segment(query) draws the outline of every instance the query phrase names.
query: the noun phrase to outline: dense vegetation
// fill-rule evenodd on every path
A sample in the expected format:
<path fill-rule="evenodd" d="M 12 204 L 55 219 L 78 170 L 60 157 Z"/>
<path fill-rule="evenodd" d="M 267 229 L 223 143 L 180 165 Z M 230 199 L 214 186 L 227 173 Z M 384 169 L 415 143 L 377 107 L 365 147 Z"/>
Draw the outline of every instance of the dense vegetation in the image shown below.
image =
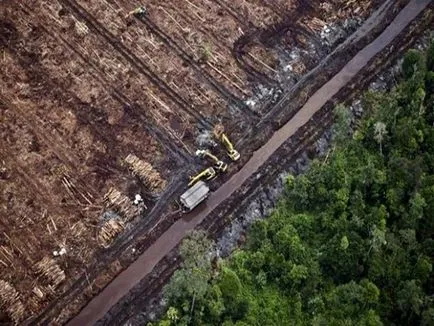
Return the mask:
<path fill-rule="evenodd" d="M 272 215 L 268 219 L 255 223 L 249 232 L 245 248 L 237 251 L 227 260 L 214 262 L 208 253 L 212 245 L 202 234 L 196 234 L 182 245 L 181 253 L 184 258 L 184 267 L 176 273 L 165 291 L 169 309 L 159 325 L 409 325 L 434 325 L 434 275 L 432 268 L 434 253 L 434 45 L 425 55 L 412 49 L 406 56 L 402 68 L 403 81 L 390 92 L 367 93 L 364 100 L 365 118 L 359 122 L 355 132 L 351 133 L 350 112 L 338 107 L 333 146 L 326 159 L 315 161 L 305 175 L 288 178 L 284 196 Z"/>

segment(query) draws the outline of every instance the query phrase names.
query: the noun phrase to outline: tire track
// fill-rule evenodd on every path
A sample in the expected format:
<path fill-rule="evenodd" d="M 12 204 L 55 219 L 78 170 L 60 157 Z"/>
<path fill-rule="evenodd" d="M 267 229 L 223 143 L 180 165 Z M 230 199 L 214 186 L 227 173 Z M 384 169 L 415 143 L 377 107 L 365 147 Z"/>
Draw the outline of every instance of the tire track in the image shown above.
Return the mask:
<path fill-rule="evenodd" d="M 271 158 L 284 145 L 287 140 L 297 134 L 323 107 L 329 101 L 335 97 L 362 69 L 368 65 L 369 61 L 382 51 L 430 4 L 432 0 L 410 0 L 409 4 L 399 13 L 392 22 L 374 41 L 359 52 L 332 78 L 311 96 L 302 108 L 281 129 L 277 130 L 267 142 L 253 154 L 247 163 L 223 185 L 210 195 L 202 210 L 192 212 L 176 222 L 153 243 L 138 259 L 122 272 L 97 296 L 92 299 L 88 304 L 68 325 L 73 326 L 77 325 L 81 326 L 93 324 L 102 318 L 107 312 L 145 277 L 151 274 L 156 265 L 178 245 L 187 233 L 203 223 L 203 221 L 219 207 L 226 204 L 228 200 L 248 182 Z"/>
<path fill-rule="evenodd" d="M 297 21 L 297 17 L 309 15 L 313 13 L 312 8 L 308 5 L 297 2 L 296 7 L 292 13 L 283 20 L 264 28 L 257 28 L 244 34 L 235 41 L 232 49 L 233 55 L 236 59 L 239 66 L 254 77 L 261 79 L 273 86 L 279 85 L 278 81 L 268 76 L 267 74 L 260 71 L 250 64 L 244 57 L 248 53 L 245 48 L 256 43 L 262 45 L 267 49 L 273 47 L 273 40 L 280 37 L 290 31 L 307 38 L 317 45 L 320 43 L 314 35 L 301 26 Z M 298 42 L 295 36 L 292 36 L 294 43 Z M 321 48 L 321 46 L 317 46 L 317 48 Z"/>
<path fill-rule="evenodd" d="M 180 257 L 175 253 L 168 259 L 164 259 L 156 266 L 155 270 L 158 270 L 158 277 L 153 276 L 154 272 L 145 277 L 134 289 L 108 312 L 104 318 L 96 324 L 101 325 L 122 325 L 127 322 L 130 317 L 140 311 L 140 307 L 146 307 L 149 303 L 149 298 L 154 298 L 160 294 L 163 286 L 170 278 L 179 265 L 181 261 Z M 272 180 L 281 172 L 282 167 L 293 163 L 308 147 L 312 146 L 331 125 L 333 118 L 333 112 L 329 107 L 318 114 L 294 136 L 293 139 L 288 140 L 284 150 L 278 150 L 290 154 L 284 156 L 284 160 L 279 162 L 279 167 L 273 166 L 274 172 L 270 174 L 265 174 L 260 178 L 255 178 L 255 182 L 249 187 L 256 190 L 256 186 Z M 211 215 L 198 227 L 204 228 L 212 238 L 218 238 L 225 228 L 231 224 L 232 219 L 218 219 L 215 213 Z M 231 202 L 226 205 L 225 211 L 231 212 L 231 216 L 239 216 L 245 208 L 243 203 L 248 202 L 256 193 L 252 193 L 247 196 L 242 203 L 238 202 L 235 203 Z M 226 213 L 219 212 L 222 216 Z M 276 152 L 274 156 L 280 156 Z"/>
<path fill-rule="evenodd" d="M 16 158 L 13 154 L 9 152 L 6 154 L 1 148 L 6 148 L 2 141 L 0 151 L 0 155 L 1 159 L 7 163 L 7 166 L 14 170 L 19 179 L 21 179 L 31 191 L 37 197 L 44 203 L 47 203 L 49 207 L 49 211 L 53 212 L 61 216 L 65 214 L 65 212 L 58 209 L 59 205 L 53 202 L 52 198 L 48 195 L 49 191 L 47 191 L 45 186 L 40 182 L 38 181 L 38 177 L 34 176 L 36 175 L 30 171 L 28 166 L 21 164 L 19 159 Z"/>
<path fill-rule="evenodd" d="M 211 128 L 210 123 L 205 120 L 203 115 L 195 111 L 186 100 L 171 88 L 145 64 L 135 55 L 129 52 L 129 50 L 116 39 L 114 35 L 103 26 L 80 5 L 74 1 L 68 0 L 57 0 L 62 4 L 84 20 L 90 29 L 91 29 L 105 40 L 130 63 L 134 67 L 145 76 L 175 103 L 187 113 L 191 115 L 203 128 Z"/>
<path fill-rule="evenodd" d="M 214 0 L 217 4 L 231 16 L 242 26 L 243 26 L 248 29 L 251 29 L 249 28 L 255 29 L 256 27 L 253 23 L 248 20 L 244 15 L 240 15 L 238 12 L 222 1 L 220 0 Z"/>
<path fill-rule="evenodd" d="M 137 19 L 155 34 L 170 48 L 182 59 L 189 64 L 195 72 L 203 78 L 204 78 L 207 83 L 227 100 L 243 110 L 242 114 L 243 113 L 248 115 L 249 119 L 253 119 L 257 120 L 260 116 L 258 113 L 250 109 L 244 102 L 229 91 L 226 87 L 222 85 L 211 75 L 206 71 L 200 67 L 188 53 L 181 47 L 168 35 L 163 31 L 153 22 L 146 16 L 142 15 L 143 16 L 137 16 Z"/>
<path fill-rule="evenodd" d="M 42 128 L 45 124 L 39 117 L 34 114 L 30 112 L 30 110 L 23 109 L 21 105 L 15 105 L 14 101 L 11 97 L 0 92 L 0 104 L 6 107 L 10 108 L 15 112 L 19 113 L 30 129 L 32 129 L 34 133 L 52 152 L 59 160 L 68 166 L 72 167 L 74 171 L 80 171 L 80 169 L 75 162 L 74 158 L 65 151 L 66 146 L 55 139 L 62 139 L 61 135 L 57 134 L 46 135 L 46 130 L 50 130 L 52 128 Z M 87 188 L 91 193 L 92 197 L 97 198 L 98 196 L 98 191 L 92 187 Z M 81 180 L 77 180 L 82 184 L 86 184 Z"/>
<path fill-rule="evenodd" d="M 181 150 L 182 146 L 175 144 L 179 141 L 171 137 L 154 126 L 159 124 L 157 123 L 150 123 L 149 118 L 139 113 L 141 112 L 146 113 L 146 110 L 139 104 L 135 103 L 124 94 L 118 91 L 107 79 L 103 71 L 93 63 L 88 56 L 80 52 L 80 48 L 77 44 L 67 40 L 63 36 L 48 29 L 47 25 L 38 25 L 39 28 L 53 39 L 61 42 L 81 60 L 83 64 L 88 66 L 94 71 L 90 73 L 100 84 L 105 89 L 109 89 L 113 98 L 127 110 L 130 117 L 142 123 L 145 129 L 153 138 L 158 140 L 164 148 L 172 157 L 180 162 L 190 164 L 193 160 L 190 154 L 186 151 Z M 28 10 L 32 9 L 25 4 L 22 4 Z M 76 98 L 75 94 L 71 94 L 71 97 Z M 29 15 L 28 12 L 22 11 L 26 14 Z M 70 93 L 67 89 L 65 93 Z"/>

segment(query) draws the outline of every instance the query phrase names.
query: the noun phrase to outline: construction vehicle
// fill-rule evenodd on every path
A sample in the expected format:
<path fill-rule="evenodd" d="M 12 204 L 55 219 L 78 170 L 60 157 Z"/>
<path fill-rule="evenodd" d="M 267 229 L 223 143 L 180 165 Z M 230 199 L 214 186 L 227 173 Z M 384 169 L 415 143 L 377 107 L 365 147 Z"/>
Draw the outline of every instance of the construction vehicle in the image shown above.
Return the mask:
<path fill-rule="evenodd" d="M 240 157 L 240 155 L 238 151 L 234 149 L 233 145 L 232 144 L 226 135 L 223 133 L 221 136 L 221 141 L 226 148 L 228 156 L 234 161 L 237 161 Z"/>
<path fill-rule="evenodd" d="M 147 12 L 146 8 L 144 6 L 140 6 L 136 8 L 128 13 L 125 18 L 127 18 L 133 16 L 138 16 L 145 15 Z"/>
<path fill-rule="evenodd" d="M 213 133 L 216 139 L 217 139 L 225 146 L 227 153 L 227 154 L 231 159 L 232 161 L 236 161 L 240 158 L 240 154 L 239 153 L 234 147 L 227 136 L 224 132 L 224 128 L 223 125 L 219 124 L 214 127 Z"/>
<path fill-rule="evenodd" d="M 214 168 L 216 170 L 221 172 L 225 172 L 227 169 L 228 165 L 224 162 L 219 159 L 208 150 L 200 150 L 200 149 L 196 151 L 196 156 L 200 157 L 201 158 L 205 158 L 205 157 L 210 159 L 215 163 Z"/>
<path fill-rule="evenodd" d="M 210 167 L 206 169 L 197 174 L 198 175 L 192 176 L 190 177 L 190 181 L 188 185 L 190 187 L 200 180 L 202 179 L 209 180 L 210 180 L 216 177 L 216 172 L 213 167 Z"/>
<path fill-rule="evenodd" d="M 184 193 L 180 196 L 180 201 L 184 210 L 189 211 L 193 209 L 206 199 L 209 195 L 210 190 L 206 183 L 202 181 L 198 181 Z"/>

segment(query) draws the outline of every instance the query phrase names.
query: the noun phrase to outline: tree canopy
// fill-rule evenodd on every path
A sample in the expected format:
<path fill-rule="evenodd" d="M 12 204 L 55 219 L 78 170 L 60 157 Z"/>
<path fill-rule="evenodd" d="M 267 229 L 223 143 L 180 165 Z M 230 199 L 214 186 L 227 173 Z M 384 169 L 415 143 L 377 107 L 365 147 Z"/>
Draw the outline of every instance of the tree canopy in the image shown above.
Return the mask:
<path fill-rule="evenodd" d="M 255 223 L 250 229 L 244 248 L 237 250 L 227 259 L 214 264 L 208 252 L 211 244 L 205 240 L 189 241 L 190 249 L 182 252 L 185 261 L 184 268 L 177 272 L 165 290 L 169 308 L 159 325 L 401 325 L 434 325 L 434 276 L 432 267 L 434 251 L 434 44 L 425 54 L 413 49 L 406 55 L 403 64 L 403 80 L 390 92 L 368 92 L 364 98 L 365 116 L 354 133 L 349 132 L 348 111 L 341 107 L 337 111 L 337 122 L 334 128 L 335 140 L 326 161 L 315 160 L 304 175 L 288 177 L 284 195 L 270 217 Z"/>

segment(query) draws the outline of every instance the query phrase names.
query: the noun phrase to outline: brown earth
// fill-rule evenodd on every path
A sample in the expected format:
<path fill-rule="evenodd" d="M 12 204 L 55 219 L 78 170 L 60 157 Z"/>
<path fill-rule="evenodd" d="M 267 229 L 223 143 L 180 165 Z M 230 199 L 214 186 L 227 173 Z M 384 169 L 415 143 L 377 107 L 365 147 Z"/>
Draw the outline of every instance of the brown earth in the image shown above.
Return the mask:
<path fill-rule="evenodd" d="M 234 140 L 244 136 L 266 114 L 265 110 L 252 111 L 245 103 L 258 84 L 275 85 L 276 71 L 280 69 L 276 46 L 301 45 L 325 24 L 355 16 L 367 17 L 377 1 L 349 1 L 345 6 L 339 1 L 332 1 L 326 6 L 320 6 L 320 1 L 313 1 L 307 6 L 305 1 L 226 1 L 186 0 L 174 5 L 169 2 L 150 1 L 147 5 L 148 14 L 142 17 L 124 17 L 134 6 L 132 1 L 26 0 L 22 1 L 3 1 L 0 5 L 0 56 L 1 68 L 0 110 L 1 114 L 0 163 L 1 204 L 0 211 L 0 279 L 8 282 L 19 292 L 26 309 L 22 319 L 34 317 L 77 285 L 77 279 L 96 286 L 88 292 L 88 298 L 98 291 L 125 266 L 113 257 L 130 243 L 142 231 L 165 219 L 170 225 L 176 216 L 169 213 L 177 208 L 166 206 L 166 200 L 178 191 L 182 173 L 196 169 L 198 164 L 190 157 L 195 148 L 194 137 L 197 128 L 209 128 L 221 119 Z M 131 199 L 139 192 L 144 197 L 147 208 L 135 221 L 126 220 L 128 232 L 108 250 L 102 250 L 96 238 L 104 220 L 100 217 L 113 203 L 104 202 L 104 196 L 112 186 Z M 169 184 L 160 202 L 140 180 L 131 174 L 123 161 L 130 152 L 152 165 Z M 35 266 L 45 257 L 51 257 L 67 277 L 60 285 L 44 277 Z M 53 252 L 66 248 L 66 255 L 53 257 Z M 151 210 L 156 218 L 145 219 Z M 241 150 L 247 151 L 259 145 L 255 144 Z M 132 225 L 141 226 L 131 232 Z M 108 266 L 108 272 L 101 271 Z"/>
<path fill-rule="evenodd" d="M 423 33 L 434 28 L 433 3 L 414 22 L 407 26 L 403 32 L 380 53 L 375 56 L 357 75 L 317 112 L 309 122 L 302 127 L 279 148 L 271 157 L 268 162 L 267 167 L 252 175 L 246 183 L 233 195 L 221 205 L 221 209 L 215 210 L 205 218 L 199 227 L 205 229 L 213 239 L 219 239 L 230 224 L 244 214 L 247 207 L 261 195 L 261 189 L 274 182 L 282 171 L 295 168 L 300 157 L 305 155 L 311 158 L 316 156 L 315 142 L 329 129 L 333 119 L 333 108 L 339 103 L 350 103 L 354 99 L 361 96 L 372 81 L 376 79 L 380 73 L 397 62 L 408 49 L 415 44 Z M 163 309 L 161 303 L 163 286 L 178 267 L 181 262 L 177 247 L 161 259 L 158 263 L 145 277 L 107 313 L 104 318 L 98 321 L 97 325 L 107 325 L 118 324 L 141 325 L 145 324 Z"/>

